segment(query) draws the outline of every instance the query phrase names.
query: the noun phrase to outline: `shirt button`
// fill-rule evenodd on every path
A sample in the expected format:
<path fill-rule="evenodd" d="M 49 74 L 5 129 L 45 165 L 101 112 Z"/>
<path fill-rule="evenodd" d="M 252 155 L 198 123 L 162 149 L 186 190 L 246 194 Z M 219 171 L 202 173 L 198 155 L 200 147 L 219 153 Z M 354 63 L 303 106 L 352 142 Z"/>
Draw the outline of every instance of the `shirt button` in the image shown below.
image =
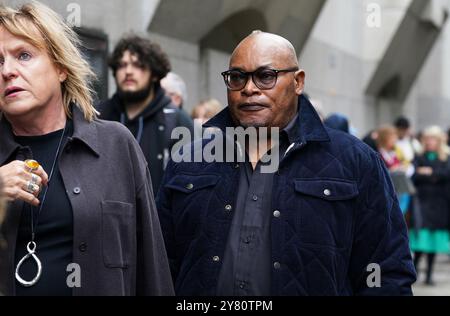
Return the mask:
<path fill-rule="evenodd" d="M 186 189 L 191 190 L 195 187 L 194 186 L 193 184 L 187 184 L 186 187 Z"/>
<path fill-rule="evenodd" d="M 278 262 L 276 262 L 274 263 L 274 267 L 276 270 L 280 270 L 281 266 L 282 265 Z"/>
<path fill-rule="evenodd" d="M 163 159 L 163 155 L 162 154 L 158 154 L 157 157 L 158 160 L 162 160 Z"/>
<path fill-rule="evenodd" d="M 253 195 L 252 200 L 256 202 L 257 200 L 258 202 L 258 197 L 255 195 Z"/>
<path fill-rule="evenodd" d="M 81 193 L 81 189 L 79 187 L 75 187 L 73 190 L 73 193 L 77 195 Z"/>
<path fill-rule="evenodd" d="M 327 196 L 331 196 L 331 191 L 329 189 L 325 189 L 324 191 L 324 195 Z"/>
<path fill-rule="evenodd" d="M 278 210 L 275 210 L 273 214 L 274 217 L 276 218 L 280 218 L 281 214 L 282 213 Z"/>
<path fill-rule="evenodd" d="M 226 211 L 230 212 L 232 210 L 232 206 L 230 205 L 226 205 L 225 208 Z"/>
<path fill-rule="evenodd" d="M 79 248 L 80 252 L 86 252 L 87 250 L 87 244 L 85 242 L 81 242 L 83 243 L 80 243 Z"/>
<path fill-rule="evenodd" d="M 213 259 L 214 262 L 219 262 L 220 261 L 220 257 L 218 256 L 214 256 Z"/>

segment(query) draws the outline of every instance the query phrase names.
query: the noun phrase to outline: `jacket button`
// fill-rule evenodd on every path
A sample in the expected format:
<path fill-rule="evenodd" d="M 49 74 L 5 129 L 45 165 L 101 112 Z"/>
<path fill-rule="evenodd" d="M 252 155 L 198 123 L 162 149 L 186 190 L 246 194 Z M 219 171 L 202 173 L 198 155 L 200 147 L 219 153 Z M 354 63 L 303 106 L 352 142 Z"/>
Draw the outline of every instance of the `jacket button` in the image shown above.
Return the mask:
<path fill-rule="evenodd" d="M 245 289 L 246 285 L 245 282 L 241 282 L 239 285 L 240 290 L 241 289 Z"/>
<path fill-rule="evenodd" d="M 213 259 L 214 262 L 219 262 L 220 261 L 220 257 L 218 256 L 214 256 Z"/>
<path fill-rule="evenodd" d="M 240 167 L 240 166 L 237 162 L 234 166 L 235 169 L 239 169 Z"/>
<path fill-rule="evenodd" d="M 255 195 L 253 195 L 252 200 L 256 202 L 257 200 L 258 202 L 258 197 Z"/>
<path fill-rule="evenodd" d="M 191 190 L 194 188 L 194 185 L 190 183 L 191 184 L 187 184 L 186 187 L 186 189 Z"/>
<path fill-rule="evenodd" d="M 282 265 L 278 262 L 276 262 L 274 263 L 274 267 L 276 270 L 280 270 L 281 266 Z"/>
<path fill-rule="evenodd" d="M 83 243 L 80 243 L 79 248 L 80 252 L 86 252 L 87 250 L 87 244 L 85 242 L 81 242 Z"/>
<path fill-rule="evenodd" d="M 73 190 L 73 193 L 77 195 L 81 193 L 81 189 L 79 187 L 75 187 Z"/>
<path fill-rule="evenodd" d="M 324 195 L 327 196 L 331 196 L 331 191 L 329 189 L 325 189 L 324 191 Z"/>
<path fill-rule="evenodd" d="M 158 160 L 162 160 L 163 159 L 163 155 L 162 154 L 158 154 L 157 157 Z"/>
<path fill-rule="evenodd" d="M 274 217 L 276 218 L 280 218 L 281 216 L 281 212 L 279 210 L 275 210 L 273 214 Z"/>
<path fill-rule="evenodd" d="M 159 131 L 161 131 L 161 132 L 165 130 L 165 126 L 161 125 L 158 127 Z"/>
<path fill-rule="evenodd" d="M 229 212 L 232 210 L 232 206 L 230 205 L 226 205 L 225 208 L 226 211 Z"/>

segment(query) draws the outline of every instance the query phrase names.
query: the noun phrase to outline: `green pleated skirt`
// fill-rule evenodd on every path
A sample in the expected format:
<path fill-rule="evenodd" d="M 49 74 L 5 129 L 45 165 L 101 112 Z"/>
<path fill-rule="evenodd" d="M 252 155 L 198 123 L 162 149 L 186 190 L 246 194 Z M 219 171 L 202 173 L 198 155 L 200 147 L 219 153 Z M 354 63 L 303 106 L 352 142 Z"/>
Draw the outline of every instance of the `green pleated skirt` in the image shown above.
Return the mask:
<path fill-rule="evenodd" d="M 411 251 L 416 252 L 431 253 L 440 254 L 450 254 L 450 233 L 445 230 L 436 230 L 424 229 L 416 230 L 412 229 L 409 233 Z"/>

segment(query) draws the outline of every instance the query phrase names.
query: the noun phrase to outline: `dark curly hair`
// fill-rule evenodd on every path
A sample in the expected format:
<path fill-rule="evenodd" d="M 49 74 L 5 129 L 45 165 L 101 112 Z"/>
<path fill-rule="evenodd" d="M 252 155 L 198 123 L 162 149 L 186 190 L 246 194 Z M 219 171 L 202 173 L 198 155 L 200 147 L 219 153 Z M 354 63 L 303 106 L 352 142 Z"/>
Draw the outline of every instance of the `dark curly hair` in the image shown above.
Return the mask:
<path fill-rule="evenodd" d="M 171 65 L 167 55 L 158 44 L 154 43 L 148 39 L 134 35 L 130 35 L 121 39 L 115 48 L 110 58 L 108 63 L 113 72 L 114 77 L 115 76 L 121 60 L 126 50 L 127 51 L 138 56 L 139 61 L 146 67 L 151 70 L 153 76 L 155 76 L 159 79 L 156 81 L 159 85 L 160 80 L 164 78 L 171 70 Z"/>

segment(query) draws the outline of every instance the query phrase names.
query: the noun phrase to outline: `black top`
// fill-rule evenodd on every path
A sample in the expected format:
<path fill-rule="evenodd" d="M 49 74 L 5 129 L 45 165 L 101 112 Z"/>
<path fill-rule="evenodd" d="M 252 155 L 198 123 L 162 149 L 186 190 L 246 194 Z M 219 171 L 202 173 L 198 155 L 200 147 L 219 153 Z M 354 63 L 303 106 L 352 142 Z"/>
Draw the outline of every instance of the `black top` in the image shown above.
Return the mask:
<path fill-rule="evenodd" d="M 271 281 L 272 269 L 276 269 L 276 263 L 272 262 L 271 219 L 275 210 L 272 210 L 273 173 L 262 172 L 261 167 L 266 164 L 259 161 L 254 171 L 250 162 L 240 163 L 240 175 L 236 206 L 236 212 L 233 218 L 224 257 L 223 265 L 219 277 L 217 289 L 217 295 L 222 296 L 271 296 Z M 281 160 L 293 140 L 298 120 L 298 114 L 280 134 L 279 147 L 272 150 L 279 150 Z"/>
<path fill-rule="evenodd" d="M 16 295 L 21 296 L 39 296 L 43 295 L 58 296 L 72 296 L 72 290 L 67 286 L 66 279 L 68 275 L 66 268 L 73 260 L 72 256 L 73 236 L 73 213 L 57 163 L 55 168 L 40 216 L 38 207 L 33 207 L 28 204 L 24 203 L 16 246 L 16 253 L 15 258 L 16 266 L 22 257 L 28 253 L 26 249 L 28 243 L 31 239 L 31 212 L 33 213 L 35 226 L 37 222 L 35 241 L 37 245 L 36 253 L 42 264 L 42 275 L 37 284 L 28 288 L 24 287 L 16 280 Z M 43 136 L 15 137 L 16 141 L 23 146 L 30 148 L 34 159 L 39 162 L 49 176 L 51 171 L 63 129 Z M 34 259 L 29 259 L 21 266 L 20 275 L 24 280 L 30 281 L 36 276 L 37 268 Z M 68 120 L 66 131 L 60 152 L 64 147 L 67 138 L 73 134 L 73 123 Z M 42 204 L 42 196 L 45 190 L 45 186 L 39 198 Z"/>

